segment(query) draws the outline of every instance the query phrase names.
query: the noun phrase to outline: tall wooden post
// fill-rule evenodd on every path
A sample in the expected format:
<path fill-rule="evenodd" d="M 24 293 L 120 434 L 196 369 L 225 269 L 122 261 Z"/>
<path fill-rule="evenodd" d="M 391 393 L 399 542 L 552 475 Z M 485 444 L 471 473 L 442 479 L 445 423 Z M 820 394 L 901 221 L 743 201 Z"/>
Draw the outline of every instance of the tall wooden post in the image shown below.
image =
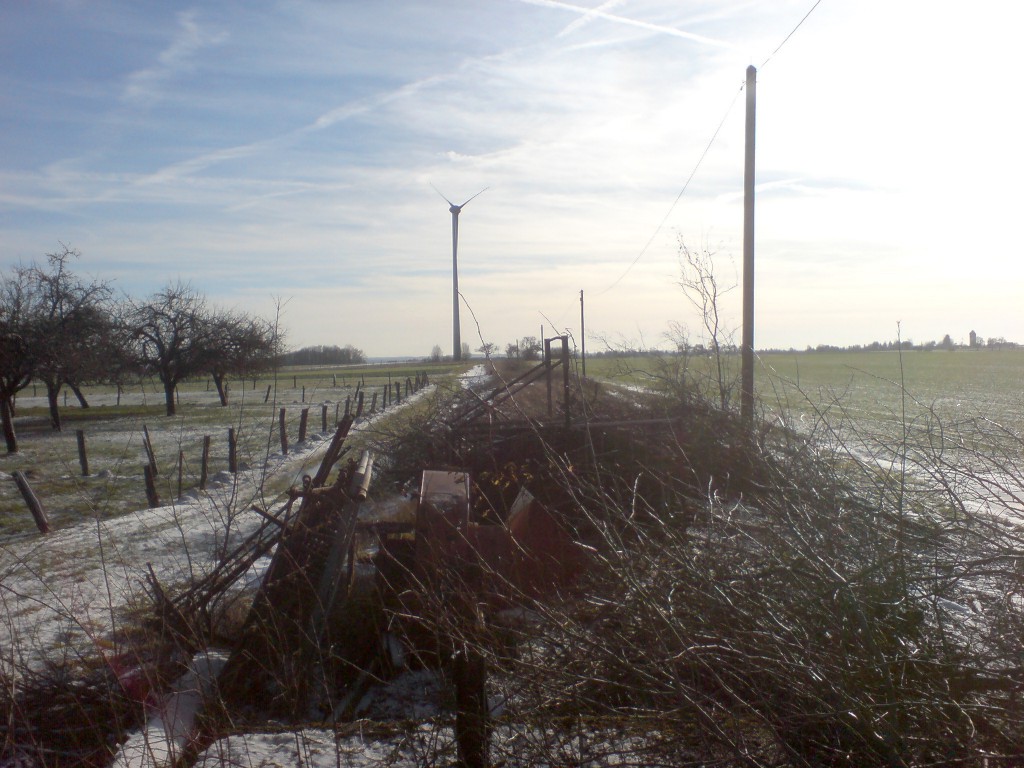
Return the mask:
<path fill-rule="evenodd" d="M 547 414 L 550 418 L 553 414 L 552 382 L 551 373 L 552 364 L 551 353 L 551 345 L 550 340 L 543 339 L 544 351 L 544 362 L 546 369 Z"/>
<path fill-rule="evenodd" d="M 288 441 L 286 423 L 286 409 L 282 407 L 279 411 L 279 426 L 281 450 L 283 455 L 288 455 Z"/>
<path fill-rule="evenodd" d="M 459 362 L 462 358 L 458 277 L 457 247 L 458 243 L 458 216 L 461 210 L 461 206 L 450 205 L 450 211 L 452 215 L 452 238 L 453 244 L 452 248 L 453 300 L 453 362 Z"/>
<path fill-rule="evenodd" d="M 741 420 L 748 433 L 752 432 L 754 412 L 754 202 L 755 156 L 756 94 L 756 69 L 751 64 L 746 71 L 746 116 L 745 139 L 743 251 L 744 255 L 743 276 L 743 313 L 741 391 Z"/>
<path fill-rule="evenodd" d="M 562 337 L 561 363 L 563 368 L 563 404 L 565 415 L 565 426 L 568 428 L 571 424 L 570 397 L 569 345 L 569 337 L 567 335 Z"/>
<path fill-rule="evenodd" d="M 585 337 L 585 324 L 584 301 L 584 292 L 582 288 L 580 291 L 580 316 L 581 320 L 580 325 L 581 349 L 581 373 L 584 378 L 586 374 Z"/>

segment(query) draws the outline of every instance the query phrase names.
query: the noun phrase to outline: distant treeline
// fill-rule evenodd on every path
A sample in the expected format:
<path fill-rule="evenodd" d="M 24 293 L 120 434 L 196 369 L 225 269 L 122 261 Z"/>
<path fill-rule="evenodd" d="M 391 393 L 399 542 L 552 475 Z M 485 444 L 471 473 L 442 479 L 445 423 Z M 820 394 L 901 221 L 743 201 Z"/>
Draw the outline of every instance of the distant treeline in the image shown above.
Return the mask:
<path fill-rule="evenodd" d="M 363 351 L 351 345 L 343 347 L 336 346 L 316 345 L 285 353 L 280 356 L 280 362 L 284 365 L 334 365 L 357 364 L 367 362 Z"/>
<path fill-rule="evenodd" d="M 986 340 L 981 338 L 975 338 L 972 343 L 956 343 L 947 334 L 942 341 L 937 342 L 933 340 L 922 343 L 916 343 L 910 340 L 882 342 L 876 341 L 863 345 L 840 346 L 823 344 L 807 347 L 805 352 L 851 352 L 897 350 L 921 350 L 925 351 L 936 350 L 971 349 L 1017 349 L 1020 345 L 1001 337 L 993 337 Z M 769 352 L 794 350 L 764 350 Z"/>

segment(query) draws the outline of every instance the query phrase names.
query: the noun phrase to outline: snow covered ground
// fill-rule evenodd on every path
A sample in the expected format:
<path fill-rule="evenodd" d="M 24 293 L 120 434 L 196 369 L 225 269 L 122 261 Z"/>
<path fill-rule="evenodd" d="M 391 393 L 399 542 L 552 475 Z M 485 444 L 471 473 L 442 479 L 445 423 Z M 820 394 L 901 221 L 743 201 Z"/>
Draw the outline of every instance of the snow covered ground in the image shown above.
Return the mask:
<path fill-rule="evenodd" d="M 163 585 L 179 584 L 210 569 L 227 546 L 254 532 L 264 518 L 251 509 L 254 504 L 273 509 L 276 500 L 261 497 L 262 479 L 270 475 L 289 475 L 297 483 L 317 466 L 332 434 L 318 432 L 285 454 L 269 453 L 264 466 L 213 476 L 204 493 L 190 492 L 166 507 L 138 510 L 116 518 L 85 520 L 48 534 L 21 535 L 0 539 L 0 674 L 14 680 L 22 669 L 38 667 L 44 660 L 87 658 L 117 651 L 111 639 L 123 613 L 149 599 L 145 592 L 149 567 Z M 393 734 L 335 736 L 335 731 L 311 729 L 273 733 L 237 734 L 214 743 L 200 755 L 196 766 L 334 766 L 423 765 L 424 754 L 451 751 L 451 733 L 429 719 L 437 715 L 440 683 L 432 673 L 408 672 L 385 686 L 371 689 L 359 707 L 364 714 L 404 720 L 428 718 L 423 726 L 397 727 Z M 149 747 L 140 751 L 125 765 L 159 765 Z M 466 373 L 463 386 L 480 385 L 486 375 L 482 365 Z M 379 415 L 357 421 L 352 432 L 368 428 Z M 255 580 L 268 561 L 264 557 L 248 576 Z M 430 387 L 401 402 L 404 408 L 426 393 Z M 152 711 L 154 723 L 161 713 Z"/>

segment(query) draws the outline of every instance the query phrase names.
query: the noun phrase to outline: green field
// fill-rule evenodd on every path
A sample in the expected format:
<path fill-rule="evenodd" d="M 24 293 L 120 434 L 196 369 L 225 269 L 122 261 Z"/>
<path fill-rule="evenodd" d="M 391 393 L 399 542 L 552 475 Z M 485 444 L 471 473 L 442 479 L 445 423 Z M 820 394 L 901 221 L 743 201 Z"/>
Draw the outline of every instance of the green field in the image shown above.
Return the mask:
<path fill-rule="evenodd" d="M 798 415 L 812 414 L 821 409 L 838 409 L 865 425 L 920 415 L 930 411 L 945 419 L 981 416 L 1009 426 L 1024 424 L 1021 391 L 1024 381 L 1024 350 L 1019 349 L 925 350 L 849 352 L 760 353 L 755 363 L 755 388 L 758 400 L 769 413 L 784 411 Z M 588 377 L 634 386 L 659 388 L 685 364 L 690 380 L 706 385 L 714 375 L 713 361 L 710 357 L 640 356 L 621 358 L 594 358 L 587 361 Z M 725 358 L 726 376 L 738 380 L 740 365 L 738 355 Z"/>
<path fill-rule="evenodd" d="M 431 384 L 450 382 L 453 374 L 469 367 L 472 363 L 403 363 L 386 365 L 286 368 L 274 375 L 230 382 L 229 406 L 221 407 L 213 383 L 206 379 L 189 380 L 179 385 L 177 416 L 166 417 L 162 389 L 158 381 L 148 380 L 125 387 L 120 394 L 111 386 L 83 387 L 90 408 L 81 408 L 72 393 L 60 398 L 63 432 L 52 431 L 43 386 L 30 386 L 18 396 L 15 422 L 20 448 L 16 454 L 0 454 L 0 535 L 34 530 L 34 526 L 10 474 L 17 470 L 25 472 L 55 526 L 63 526 L 86 515 L 106 518 L 145 507 L 142 467 L 148 462 L 143 443 L 143 427 L 149 430 L 160 473 L 157 481 L 160 498 L 168 503 L 178 497 L 178 467 L 181 462 L 181 490 L 187 492 L 199 483 L 203 437 L 210 436 L 209 477 L 228 469 L 228 432 L 234 430 L 240 469 L 263 467 L 269 455 L 281 452 L 279 417 L 283 409 L 290 451 L 296 451 L 303 411 L 308 409 L 306 438 L 326 439 L 348 403 L 355 412 L 357 390 L 364 393 L 364 413 L 383 409 L 385 385 L 399 382 L 404 400 L 407 382 L 426 372 Z M 307 468 L 300 466 L 286 476 L 267 478 L 266 488 L 273 496 L 299 480 Z M 76 430 L 85 432 L 90 476 L 81 477 Z M 359 439 L 374 439 L 364 430 Z"/>

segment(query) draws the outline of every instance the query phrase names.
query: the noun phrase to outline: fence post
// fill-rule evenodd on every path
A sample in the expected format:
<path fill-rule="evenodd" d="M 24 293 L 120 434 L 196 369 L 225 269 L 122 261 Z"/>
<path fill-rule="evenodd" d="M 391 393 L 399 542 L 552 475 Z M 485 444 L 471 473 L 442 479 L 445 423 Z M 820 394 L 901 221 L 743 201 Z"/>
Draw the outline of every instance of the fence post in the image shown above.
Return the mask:
<path fill-rule="evenodd" d="M 211 439 L 209 435 L 203 437 L 203 442 L 199 486 L 199 490 L 205 490 L 208 478 L 209 458 Z"/>
<path fill-rule="evenodd" d="M 76 430 L 76 435 L 80 465 L 83 477 L 89 476 L 89 468 L 86 447 L 86 443 L 84 430 Z"/>
<path fill-rule="evenodd" d="M 160 500 L 156 489 L 155 480 L 155 474 L 152 465 L 147 464 L 143 467 L 147 500 L 149 508 L 155 508 L 160 506 Z"/>
<path fill-rule="evenodd" d="M 375 413 L 376 409 L 377 400 L 378 396 L 376 392 L 374 392 L 372 398 L 370 408 L 370 414 Z"/>
<path fill-rule="evenodd" d="M 147 454 L 149 464 L 154 478 L 159 475 L 156 460 L 147 426 L 143 424 L 144 442 L 144 447 Z"/>
<path fill-rule="evenodd" d="M 550 418 L 553 414 L 551 357 L 551 344 L 549 339 L 544 339 L 544 363 L 546 367 L 547 404 L 548 415 Z"/>
<path fill-rule="evenodd" d="M 44 534 L 49 533 L 51 529 L 44 509 L 42 505 L 31 488 L 27 479 L 22 471 L 16 470 L 12 474 L 18 488 L 34 519 L 39 531 Z"/>
<path fill-rule="evenodd" d="M 306 399 L 306 387 L 304 384 L 302 388 L 301 401 L 303 403 L 305 403 Z"/>
<path fill-rule="evenodd" d="M 484 768 L 488 763 L 489 742 L 488 706 L 485 688 L 487 671 L 485 659 L 479 650 L 468 641 L 456 655 L 454 661 L 455 704 L 456 708 L 455 736 L 460 764 L 468 768 Z"/>
<path fill-rule="evenodd" d="M 229 428 L 228 441 L 228 460 L 229 470 L 232 474 L 237 473 L 237 436 L 234 427 Z"/>
<path fill-rule="evenodd" d="M 561 358 L 563 370 L 563 405 L 565 412 L 565 425 L 567 429 L 571 424 L 570 395 L 570 375 L 569 364 L 570 360 L 569 355 L 568 336 L 562 336 L 562 345 Z"/>
<path fill-rule="evenodd" d="M 301 443 L 305 441 L 306 437 L 308 422 L 309 408 L 302 408 L 300 416 L 300 420 L 298 442 Z"/>
<path fill-rule="evenodd" d="M 267 403 L 269 400 L 272 388 L 272 385 L 268 384 L 264 400 L 264 403 Z"/>
<path fill-rule="evenodd" d="M 288 455 L 288 440 L 286 426 L 286 410 L 283 406 L 279 412 L 279 422 L 280 442 L 283 455 Z"/>
<path fill-rule="evenodd" d="M 184 464 L 184 451 L 179 449 L 177 472 L 177 498 L 180 498 L 182 493 L 183 474 Z"/>
<path fill-rule="evenodd" d="M 358 401 L 356 413 L 356 419 L 362 415 L 364 404 L 364 392 L 360 391 L 358 395 Z"/>
<path fill-rule="evenodd" d="M 321 432 L 327 432 L 327 421 L 328 407 L 325 402 L 321 407 L 321 415 L 322 427 Z"/>

